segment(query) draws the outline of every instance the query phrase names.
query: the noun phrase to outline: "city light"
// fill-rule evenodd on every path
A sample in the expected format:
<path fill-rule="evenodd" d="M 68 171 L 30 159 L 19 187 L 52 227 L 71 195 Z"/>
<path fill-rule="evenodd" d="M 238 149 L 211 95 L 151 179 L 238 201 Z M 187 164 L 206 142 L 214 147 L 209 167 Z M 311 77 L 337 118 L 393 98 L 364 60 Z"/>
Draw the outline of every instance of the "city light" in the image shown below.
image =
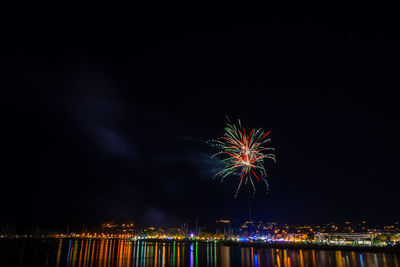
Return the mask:
<path fill-rule="evenodd" d="M 387 225 L 379 228 L 375 227 L 369 227 L 365 221 L 359 224 L 352 224 L 346 221 L 343 225 L 337 224 L 311 225 L 296 225 L 280 224 L 275 222 L 251 221 L 247 221 L 234 227 L 231 220 L 224 219 L 216 220 L 217 228 L 215 232 L 200 231 L 194 232 L 187 231 L 187 228 L 158 228 L 154 227 L 138 228 L 132 223 L 126 224 L 108 223 L 102 224 L 102 232 L 84 232 L 41 234 L 40 238 L 79 239 L 110 239 L 135 240 L 185 241 L 214 242 L 243 243 L 266 243 L 271 244 L 275 243 L 315 245 L 326 246 L 339 246 L 382 247 L 391 246 L 400 244 L 400 231 L 399 224 L 391 225 Z M 38 237 L 31 235 L 21 235 L 1 234 L 0 238 L 27 238 Z"/>

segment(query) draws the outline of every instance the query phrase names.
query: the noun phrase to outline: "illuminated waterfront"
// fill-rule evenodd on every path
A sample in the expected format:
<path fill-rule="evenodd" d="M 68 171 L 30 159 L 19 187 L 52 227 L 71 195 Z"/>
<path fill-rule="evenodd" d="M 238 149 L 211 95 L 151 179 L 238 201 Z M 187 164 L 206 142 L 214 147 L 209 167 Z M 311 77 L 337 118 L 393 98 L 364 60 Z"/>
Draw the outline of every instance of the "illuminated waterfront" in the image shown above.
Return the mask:
<path fill-rule="evenodd" d="M 363 252 L 330 250 L 296 249 L 282 249 L 246 246 L 228 246 L 213 242 L 187 242 L 171 241 L 161 242 L 140 240 L 135 241 L 123 239 L 29 239 L 22 238 L 18 239 L 0 239 L 0 266 L 7 266 L 399 266 L 400 259 L 399 255 L 388 253 Z"/>

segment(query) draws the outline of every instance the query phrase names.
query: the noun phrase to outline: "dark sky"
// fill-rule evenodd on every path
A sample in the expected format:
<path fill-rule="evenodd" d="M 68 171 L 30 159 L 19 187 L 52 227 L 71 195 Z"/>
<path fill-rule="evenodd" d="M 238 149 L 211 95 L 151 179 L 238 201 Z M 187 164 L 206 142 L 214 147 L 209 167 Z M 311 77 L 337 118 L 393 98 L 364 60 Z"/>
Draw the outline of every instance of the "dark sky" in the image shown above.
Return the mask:
<path fill-rule="evenodd" d="M 251 21 L 220 18 L 213 20 L 202 17 L 179 19 L 173 16 L 138 16 L 127 10 L 77 11 L 37 9 L 31 10 L 10 9 L 3 18 L 3 77 L 0 82 L 6 96 L 3 100 L 3 166 L 1 170 L 1 221 L 56 227 L 69 223 L 73 225 L 94 224 L 108 220 L 132 220 L 145 224 L 178 224 L 198 216 L 201 223 L 209 223 L 221 218 L 246 218 L 248 213 L 247 191 L 242 191 L 237 199 L 233 198 L 239 177 L 233 177 L 222 184 L 212 178 L 222 165 L 209 157 L 216 151 L 205 142 L 222 135 L 227 115 L 232 119 L 240 118 L 247 128 L 260 127 L 271 130 L 272 145 L 276 148 L 277 164 L 265 163 L 270 175 L 270 192 L 266 194 L 261 186 L 252 202 L 255 217 L 285 222 L 306 223 L 364 219 L 379 222 L 399 220 L 399 99 L 399 35 L 386 20 L 364 22 L 355 18 L 343 23 L 334 21 L 285 19 L 279 16 Z"/>

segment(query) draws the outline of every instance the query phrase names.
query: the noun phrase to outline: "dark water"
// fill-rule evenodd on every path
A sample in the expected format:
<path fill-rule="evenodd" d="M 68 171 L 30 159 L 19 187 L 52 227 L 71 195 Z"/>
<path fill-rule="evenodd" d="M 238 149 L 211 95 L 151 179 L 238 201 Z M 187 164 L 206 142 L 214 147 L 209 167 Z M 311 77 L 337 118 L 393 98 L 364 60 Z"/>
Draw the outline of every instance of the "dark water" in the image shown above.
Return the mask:
<path fill-rule="evenodd" d="M 299 266 L 303 267 L 320 266 L 394 266 L 399 267 L 400 259 L 399 255 L 384 253 L 317 250 L 281 249 L 255 247 L 223 246 L 215 243 L 189 242 L 158 242 L 142 241 L 108 240 L 52 239 L 45 240 L 34 239 L 0 239 L 0 266 L 283 266 Z"/>

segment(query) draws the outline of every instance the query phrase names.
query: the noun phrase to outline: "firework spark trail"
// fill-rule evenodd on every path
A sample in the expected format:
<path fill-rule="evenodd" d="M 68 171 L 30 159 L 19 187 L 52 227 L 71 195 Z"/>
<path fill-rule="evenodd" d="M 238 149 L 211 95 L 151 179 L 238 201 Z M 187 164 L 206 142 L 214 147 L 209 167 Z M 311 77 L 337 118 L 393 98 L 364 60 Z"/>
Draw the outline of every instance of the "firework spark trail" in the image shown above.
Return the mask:
<path fill-rule="evenodd" d="M 272 131 L 265 132 L 261 129 L 252 129 L 249 134 L 246 134 L 245 128 L 241 126 L 240 120 L 238 120 L 238 125 L 232 124 L 228 117 L 228 124 L 224 129 L 225 131 L 224 136 L 216 140 L 213 140 L 214 146 L 218 148 L 220 151 L 212 156 L 222 155 L 226 157 L 221 160 L 226 166 L 213 177 L 219 176 L 223 179 L 232 174 L 240 174 L 240 181 L 235 194 L 236 197 L 241 187 L 243 180 L 245 184 L 251 183 L 254 194 L 256 190 L 253 179 L 259 182 L 262 180 L 266 183 L 267 191 L 269 187 L 267 180 L 266 181 L 267 174 L 263 164 L 265 159 L 270 159 L 276 162 L 274 153 L 267 153 L 270 151 L 274 151 L 274 148 L 265 145 L 271 141 L 271 138 L 266 138 L 270 133 Z M 256 174 L 257 169 L 261 175 Z"/>

